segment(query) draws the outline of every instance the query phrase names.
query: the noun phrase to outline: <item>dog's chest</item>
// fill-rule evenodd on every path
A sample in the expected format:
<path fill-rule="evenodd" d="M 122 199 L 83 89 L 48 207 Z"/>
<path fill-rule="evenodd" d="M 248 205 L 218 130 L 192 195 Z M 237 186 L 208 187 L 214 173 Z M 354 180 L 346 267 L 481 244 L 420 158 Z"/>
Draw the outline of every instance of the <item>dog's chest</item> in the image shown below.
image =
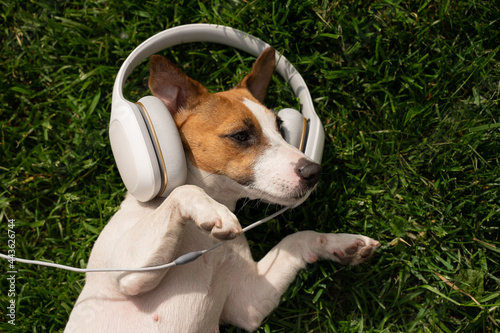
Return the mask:
<path fill-rule="evenodd" d="M 230 278 L 226 273 L 225 266 L 228 260 L 223 257 L 227 249 L 217 249 L 188 264 L 171 268 L 157 288 L 141 296 L 138 300 L 140 311 L 148 316 L 147 321 L 152 321 L 155 326 L 160 328 L 165 326 L 172 327 L 182 327 L 184 332 L 206 332 L 207 327 L 212 327 L 215 332 L 219 324 L 219 319 L 224 308 L 229 292 L 226 279 Z M 189 250 L 181 246 L 180 253 L 193 251 L 192 245 L 196 243 L 187 243 Z M 200 250 L 206 244 L 200 244 Z M 194 237 L 188 233 L 187 238 Z M 184 320 L 179 320 L 180 316 Z"/>

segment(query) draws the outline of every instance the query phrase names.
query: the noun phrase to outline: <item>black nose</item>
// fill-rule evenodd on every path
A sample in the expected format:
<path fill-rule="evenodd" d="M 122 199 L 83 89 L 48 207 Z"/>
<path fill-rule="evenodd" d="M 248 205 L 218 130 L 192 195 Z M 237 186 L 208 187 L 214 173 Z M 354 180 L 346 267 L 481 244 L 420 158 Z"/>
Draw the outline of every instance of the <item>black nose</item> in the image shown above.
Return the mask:
<path fill-rule="evenodd" d="M 306 183 L 310 187 L 316 185 L 319 180 L 322 171 L 322 167 L 316 163 L 303 158 L 303 159 L 299 160 L 295 169 L 296 174 L 300 177 L 302 181 Z"/>

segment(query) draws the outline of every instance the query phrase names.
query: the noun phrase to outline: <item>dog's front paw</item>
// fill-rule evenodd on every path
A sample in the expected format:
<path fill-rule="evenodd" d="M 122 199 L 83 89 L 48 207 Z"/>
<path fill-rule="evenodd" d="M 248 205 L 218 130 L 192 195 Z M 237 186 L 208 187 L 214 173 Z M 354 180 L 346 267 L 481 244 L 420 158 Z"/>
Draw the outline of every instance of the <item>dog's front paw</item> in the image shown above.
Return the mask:
<path fill-rule="evenodd" d="M 319 258 L 323 259 L 327 259 L 346 265 L 356 265 L 370 258 L 374 254 L 376 249 L 381 246 L 379 242 L 363 235 L 345 234 L 318 234 L 313 246 L 312 253 L 309 258 L 305 258 L 307 262 L 313 262 Z"/>
<path fill-rule="evenodd" d="M 232 239 L 242 233 L 242 229 L 236 216 L 225 206 L 219 203 L 206 194 L 202 189 L 195 186 L 185 185 L 175 190 L 171 194 L 178 198 L 177 203 L 181 207 L 182 214 L 185 219 L 193 220 L 198 227 L 209 232 L 216 238 L 223 240 L 227 240 Z"/>
<path fill-rule="evenodd" d="M 216 238 L 223 240 L 233 239 L 242 233 L 242 229 L 235 215 L 226 207 L 217 203 L 214 203 L 220 207 L 211 206 L 206 209 L 203 213 L 197 214 L 198 216 L 194 220 L 196 225 L 200 228 L 209 232 Z"/>

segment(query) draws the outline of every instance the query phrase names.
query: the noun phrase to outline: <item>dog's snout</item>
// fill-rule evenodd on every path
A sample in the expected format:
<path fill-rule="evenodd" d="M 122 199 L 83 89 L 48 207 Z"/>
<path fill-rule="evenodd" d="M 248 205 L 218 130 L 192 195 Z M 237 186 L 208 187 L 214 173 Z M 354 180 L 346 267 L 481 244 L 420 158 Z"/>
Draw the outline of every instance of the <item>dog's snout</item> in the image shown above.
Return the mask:
<path fill-rule="evenodd" d="M 304 159 L 299 160 L 295 169 L 296 174 L 310 187 L 314 186 L 319 180 L 322 171 L 322 167 L 316 163 L 303 158 Z"/>

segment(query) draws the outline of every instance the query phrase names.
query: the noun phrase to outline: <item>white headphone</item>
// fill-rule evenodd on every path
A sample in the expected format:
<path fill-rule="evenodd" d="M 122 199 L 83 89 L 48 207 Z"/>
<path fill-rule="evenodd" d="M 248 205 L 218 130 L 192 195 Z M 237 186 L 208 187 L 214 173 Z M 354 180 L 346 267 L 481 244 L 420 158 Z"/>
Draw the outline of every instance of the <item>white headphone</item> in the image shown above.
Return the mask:
<path fill-rule="evenodd" d="M 222 26 L 207 24 L 192 24 L 172 28 L 158 34 L 145 41 L 128 56 L 117 75 L 113 90 L 111 118 L 109 132 L 112 149 L 120 174 L 128 190 L 140 201 L 148 201 L 159 195 L 166 196 L 176 187 L 185 183 L 187 170 L 185 158 L 179 134 L 170 113 L 164 104 L 158 98 L 151 96 L 142 97 L 137 103 L 128 102 L 123 96 L 123 86 L 128 76 L 139 63 L 160 50 L 182 43 L 193 42 L 210 42 L 224 44 L 241 49 L 257 57 L 269 45 L 258 39 L 241 31 Z M 291 64 L 282 56 L 276 54 L 278 60 L 277 71 L 291 86 L 294 93 L 301 101 L 302 113 L 292 109 L 283 109 L 278 114 L 282 121 L 285 140 L 303 151 L 306 155 L 317 163 L 321 163 L 324 141 L 324 131 L 318 116 L 316 115 L 308 89 L 303 79 Z M 0 258 L 24 263 L 42 265 L 80 272 L 139 271 L 151 271 L 188 263 L 223 244 L 220 242 L 207 249 L 188 253 L 167 264 L 153 267 L 137 268 L 120 268 L 82 269 L 57 264 L 18 258 L 0 253 Z M 244 228 L 243 233 L 275 217 L 291 207 L 285 207 L 277 212 Z"/>
<path fill-rule="evenodd" d="M 109 133 L 112 150 L 120 174 L 128 191 L 141 201 L 146 202 L 157 196 L 167 196 L 176 187 L 184 184 L 186 180 L 187 170 L 183 148 L 178 131 L 170 113 L 162 101 L 152 96 L 143 97 L 136 104 L 126 100 L 123 95 L 123 87 L 132 70 L 141 62 L 159 51 L 179 44 L 193 42 L 209 42 L 223 44 L 240 49 L 256 57 L 270 45 L 244 32 L 228 27 L 209 24 L 191 24 L 172 28 L 159 33 L 149 38 L 136 48 L 125 60 L 118 73 L 113 87 L 112 106 Z M 315 112 L 309 91 L 303 79 L 297 71 L 284 57 L 277 53 L 277 71 L 291 87 L 294 93 L 300 100 L 302 113 L 292 109 L 283 109 L 277 114 L 281 118 L 285 140 L 303 151 L 306 155 L 317 163 L 321 163 L 324 141 L 324 130 L 319 118 Z"/>

